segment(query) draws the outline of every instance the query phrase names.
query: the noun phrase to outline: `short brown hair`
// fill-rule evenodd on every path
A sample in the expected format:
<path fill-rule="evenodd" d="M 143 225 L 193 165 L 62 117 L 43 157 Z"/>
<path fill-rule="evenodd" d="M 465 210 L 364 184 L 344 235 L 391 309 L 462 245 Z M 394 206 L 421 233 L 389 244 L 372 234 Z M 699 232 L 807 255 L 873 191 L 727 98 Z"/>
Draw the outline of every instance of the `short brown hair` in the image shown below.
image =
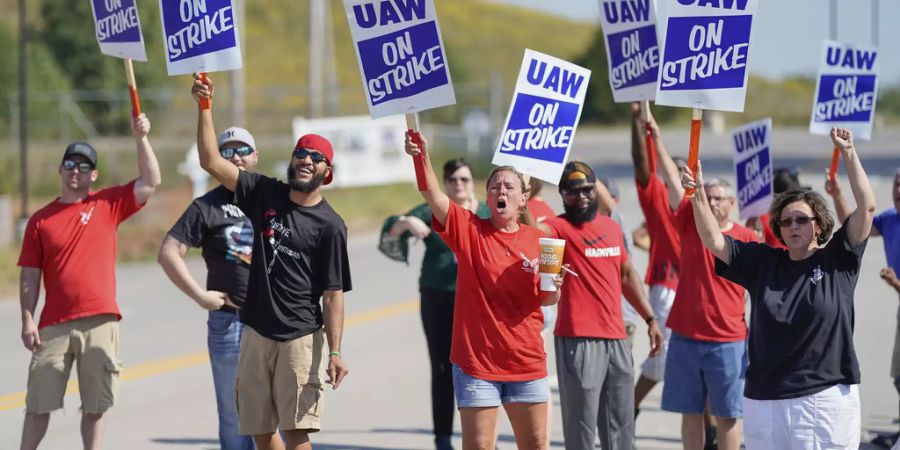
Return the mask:
<path fill-rule="evenodd" d="M 497 167 L 491 171 L 486 183 L 486 189 L 490 189 L 490 184 L 493 178 L 497 173 L 506 171 L 515 174 L 519 181 L 524 194 L 528 194 L 530 190 L 528 185 L 525 181 L 523 174 L 514 168 L 513 166 L 508 165 L 504 166 Z"/>
<path fill-rule="evenodd" d="M 786 245 L 782 236 L 780 223 L 782 211 L 790 204 L 801 201 L 807 204 L 813 212 L 813 218 L 820 228 L 821 233 L 817 238 L 817 244 L 821 246 L 825 244 L 830 240 L 833 230 L 835 222 L 833 217 L 824 198 L 816 192 L 809 190 L 791 190 L 776 196 L 772 203 L 769 212 L 770 218 L 769 222 L 773 231 L 782 243 Z"/>

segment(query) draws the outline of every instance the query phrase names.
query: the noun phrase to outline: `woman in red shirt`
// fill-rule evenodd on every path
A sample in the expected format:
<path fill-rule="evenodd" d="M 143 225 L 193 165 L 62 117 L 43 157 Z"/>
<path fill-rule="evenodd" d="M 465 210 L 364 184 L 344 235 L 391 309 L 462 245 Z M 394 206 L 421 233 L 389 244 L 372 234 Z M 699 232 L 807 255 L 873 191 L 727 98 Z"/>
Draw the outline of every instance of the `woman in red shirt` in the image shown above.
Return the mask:
<path fill-rule="evenodd" d="M 455 204 L 441 191 L 427 151 L 427 141 L 423 138 L 419 147 L 408 134 L 405 143 L 406 153 L 423 156 L 428 189 L 421 193 L 432 210 L 432 225 L 454 253 L 458 261 L 457 288 L 451 354 L 455 392 L 462 422 L 463 449 L 493 449 L 495 444 L 497 408 L 502 404 L 511 423 L 519 448 L 547 449 L 547 402 L 549 398 L 545 352 L 541 335 L 543 316 L 540 306 L 555 304 L 559 299 L 562 277 L 556 278 L 557 291 L 545 292 L 539 289 L 539 240 L 544 234 L 537 228 L 518 223 L 517 218 L 526 207 L 527 193 L 523 176 L 510 166 L 496 168 L 488 178 L 486 199 L 491 217 L 483 220 L 470 211 Z"/>

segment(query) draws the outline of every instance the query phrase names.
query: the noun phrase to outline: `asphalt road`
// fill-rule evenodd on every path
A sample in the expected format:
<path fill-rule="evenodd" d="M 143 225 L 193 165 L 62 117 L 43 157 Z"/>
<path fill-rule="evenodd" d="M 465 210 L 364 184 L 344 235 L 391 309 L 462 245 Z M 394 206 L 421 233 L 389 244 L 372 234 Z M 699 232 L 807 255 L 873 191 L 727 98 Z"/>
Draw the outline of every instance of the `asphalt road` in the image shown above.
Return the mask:
<path fill-rule="evenodd" d="M 312 437 L 316 449 L 428 449 L 432 446 L 427 354 L 418 314 L 418 255 L 409 267 L 387 260 L 375 250 L 375 235 L 350 231 L 350 253 L 355 289 L 347 295 L 347 325 L 343 352 L 351 372 L 338 391 L 327 393 L 323 431 Z M 119 298 L 125 317 L 121 324 L 122 356 L 126 364 L 119 403 L 108 415 L 104 449 L 218 449 L 214 400 L 210 371 L 205 353 L 205 313 L 173 287 L 156 264 L 119 265 L 118 274 Z M 880 239 L 870 241 L 856 296 L 856 341 L 863 377 L 861 391 L 864 438 L 874 431 L 897 430 L 898 400 L 888 374 L 898 305 L 897 295 L 878 278 L 878 270 L 886 264 Z M 0 321 L 6 325 L 0 344 L 0 422 L 0 449 L 18 448 L 23 412 L 26 372 L 29 356 L 19 340 L 19 308 L 16 301 L 0 301 Z M 638 449 L 680 449 L 678 416 L 658 410 L 661 389 L 651 392 L 637 424 Z M 53 414 L 43 449 L 80 449 L 78 396 L 69 394 L 63 411 Z M 630 179 L 619 179 L 625 216 L 635 225 L 641 220 Z M 881 209 L 888 206 L 889 178 L 873 178 Z M 557 398 L 551 434 L 554 448 L 563 448 Z M 509 426 L 501 419 L 499 448 L 515 449 Z M 638 365 L 648 350 L 643 328 L 639 328 L 634 355 Z M 634 259 L 640 269 L 646 266 L 646 255 L 639 252 Z M 201 261 L 193 260 L 192 268 L 198 276 L 204 272 Z M 558 206 L 558 197 L 551 190 L 545 196 Z M 805 182 L 820 186 L 822 181 L 811 177 Z M 458 433 L 454 441 L 460 449 Z"/>

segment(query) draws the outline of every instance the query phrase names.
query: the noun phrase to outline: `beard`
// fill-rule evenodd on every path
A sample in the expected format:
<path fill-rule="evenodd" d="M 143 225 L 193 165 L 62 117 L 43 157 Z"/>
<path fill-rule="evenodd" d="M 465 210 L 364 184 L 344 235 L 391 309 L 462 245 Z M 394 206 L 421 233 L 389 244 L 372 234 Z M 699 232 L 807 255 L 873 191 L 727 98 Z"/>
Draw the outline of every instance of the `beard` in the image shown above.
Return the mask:
<path fill-rule="evenodd" d="M 575 205 L 570 206 L 563 201 L 565 216 L 572 224 L 579 225 L 594 220 L 599 209 L 599 199 L 595 199 L 590 202 L 586 208 L 582 209 Z"/>
<path fill-rule="evenodd" d="M 304 182 L 297 179 L 294 167 L 289 165 L 287 171 L 287 177 L 289 186 L 292 191 L 296 191 L 307 194 L 312 192 L 321 186 L 324 181 L 325 175 L 324 171 L 320 173 L 318 172 L 314 173 L 311 180 L 307 182 Z"/>

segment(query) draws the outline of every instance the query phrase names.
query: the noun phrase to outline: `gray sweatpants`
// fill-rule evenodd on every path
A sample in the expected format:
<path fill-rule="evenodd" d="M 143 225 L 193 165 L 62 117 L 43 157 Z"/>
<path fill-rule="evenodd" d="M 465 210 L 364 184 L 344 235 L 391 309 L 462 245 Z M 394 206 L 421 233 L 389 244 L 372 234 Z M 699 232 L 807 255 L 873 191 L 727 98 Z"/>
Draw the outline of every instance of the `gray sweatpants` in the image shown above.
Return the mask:
<path fill-rule="evenodd" d="M 632 450 L 634 438 L 634 376 L 632 355 L 626 340 L 561 337 L 556 336 L 555 347 L 565 446 L 566 450 L 594 450 L 595 437 L 599 429 L 599 441 L 603 450 Z"/>

